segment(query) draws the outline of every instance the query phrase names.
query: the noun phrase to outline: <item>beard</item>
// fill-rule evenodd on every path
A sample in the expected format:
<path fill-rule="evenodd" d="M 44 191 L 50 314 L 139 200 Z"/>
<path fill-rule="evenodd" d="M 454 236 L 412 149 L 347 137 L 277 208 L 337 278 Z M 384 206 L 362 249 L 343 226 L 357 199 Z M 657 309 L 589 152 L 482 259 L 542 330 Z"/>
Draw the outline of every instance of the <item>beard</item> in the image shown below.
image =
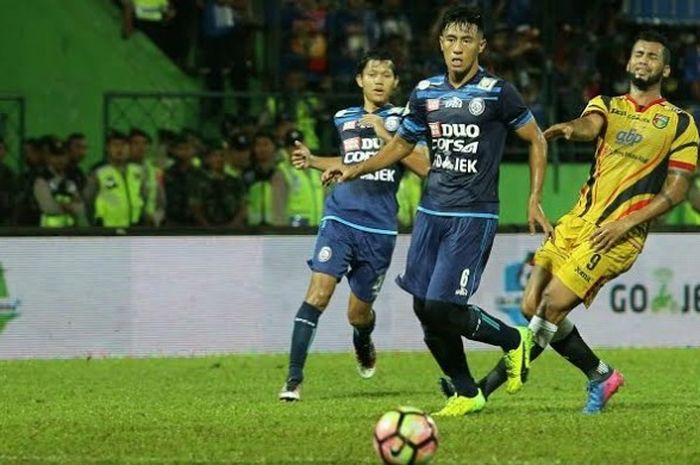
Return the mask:
<path fill-rule="evenodd" d="M 663 71 L 659 71 L 658 73 L 651 75 L 646 78 L 642 78 L 638 77 L 632 72 L 627 73 L 630 81 L 634 86 L 640 90 L 644 91 L 660 82 L 663 76 Z"/>

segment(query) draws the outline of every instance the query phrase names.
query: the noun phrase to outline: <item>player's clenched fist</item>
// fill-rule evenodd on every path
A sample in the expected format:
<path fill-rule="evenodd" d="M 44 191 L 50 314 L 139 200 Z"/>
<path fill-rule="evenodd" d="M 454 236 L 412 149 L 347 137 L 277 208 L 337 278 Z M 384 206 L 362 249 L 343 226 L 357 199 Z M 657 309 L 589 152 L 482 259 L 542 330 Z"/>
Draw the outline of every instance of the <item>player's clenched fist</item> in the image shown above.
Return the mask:
<path fill-rule="evenodd" d="M 293 166 L 297 169 L 305 169 L 309 168 L 311 155 L 310 150 L 302 143 L 298 141 L 295 141 L 295 148 L 292 152 L 291 161 Z"/>

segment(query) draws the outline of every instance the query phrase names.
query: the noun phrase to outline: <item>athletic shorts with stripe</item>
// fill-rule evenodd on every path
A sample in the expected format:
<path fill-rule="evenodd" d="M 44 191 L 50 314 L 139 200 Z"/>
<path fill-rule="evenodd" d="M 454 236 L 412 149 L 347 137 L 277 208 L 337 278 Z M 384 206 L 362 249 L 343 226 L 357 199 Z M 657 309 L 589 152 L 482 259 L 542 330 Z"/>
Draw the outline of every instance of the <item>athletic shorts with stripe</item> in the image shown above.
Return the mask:
<path fill-rule="evenodd" d="M 478 288 L 482 274 L 490 253 L 497 228 L 497 219 L 474 216 L 438 216 L 419 211 L 416 217 L 409 248 L 405 272 L 397 278 L 396 282 L 400 287 L 414 296 L 426 300 L 433 300 L 465 305 Z"/>

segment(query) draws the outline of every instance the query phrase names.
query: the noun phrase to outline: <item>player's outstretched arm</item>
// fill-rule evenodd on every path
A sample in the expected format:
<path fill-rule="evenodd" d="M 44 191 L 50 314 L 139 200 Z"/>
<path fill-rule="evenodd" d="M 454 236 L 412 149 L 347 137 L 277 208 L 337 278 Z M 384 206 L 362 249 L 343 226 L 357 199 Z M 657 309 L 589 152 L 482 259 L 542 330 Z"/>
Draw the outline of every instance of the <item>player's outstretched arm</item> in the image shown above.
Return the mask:
<path fill-rule="evenodd" d="M 516 134 L 523 140 L 529 144 L 530 191 L 528 202 L 528 221 L 530 234 L 536 233 L 536 224 L 539 224 L 545 234 L 545 240 L 549 238 L 553 233 L 553 229 L 541 206 L 541 198 L 547 163 L 546 155 L 547 151 L 547 143 L 540 129 L 533 118 L 532 120 L 516 130 Z"/>
<path fill-rule="evenodd" d="M 696 170 L 694 174 L 688 194 L 688 200 L 692 207 L 700 214 L 700 165 Z"/>
<path fill-rule="evenodd" d="M 398 135 L 395 135 L 390 142 L 381 149 L 372 157 L 360 163 L 352 165 L 346 165 L 330 168 L 323 173 L 322 180 L 325 185 L 334 182 L 342 182 L 354 179 L 364 174 L 373 172 L 387 167 L 405 158 L 413 151 L 415 144 L 407 141 Z"/>
<path fill-rule="evenodd" d="M 406 157 L 402 160 L 402 164 L 411 171 L 422 178 L 427 177 L 430 170 L 430 161 L 428 152 L 426 146 L 422 145 L 420 146 L 416 146 L 414 150 Z"/>
<path fill-rule="evenodd" d="M 297 169 L 305 169 L 312 168 L 323 171 L 336 166 L 341 163 L 341 157 L 321 157 L 312 155 L 309 149 L 302 143 L 298 141 L 295 141 L 295 147 L 292 153 L 292 165 Z"/>
<path fill-rule="evenodd" d="M 607 252 L 613 247 L 634 227 L 647 222 L 665 213 L 684 200 L 689 189 L 693 173 L 685 170 L 669 169 L 664 185 L 660 193 L 656 195 L 648 205 L 618 220 L 613 221 L 597 228 L 590 236 L 590 240 L 597 252 Z"/>
<path fill-rule="evenodd" d="M 599 136 L 605 124 L 605 117 L 596 112 L 591 112 L 581 117 L 567 122 L 555 124 L 544 131 L 544 136 L 547 141 L 563 138 L 567 140 L 578 141 L 589 141 L 593 140 Z"/>

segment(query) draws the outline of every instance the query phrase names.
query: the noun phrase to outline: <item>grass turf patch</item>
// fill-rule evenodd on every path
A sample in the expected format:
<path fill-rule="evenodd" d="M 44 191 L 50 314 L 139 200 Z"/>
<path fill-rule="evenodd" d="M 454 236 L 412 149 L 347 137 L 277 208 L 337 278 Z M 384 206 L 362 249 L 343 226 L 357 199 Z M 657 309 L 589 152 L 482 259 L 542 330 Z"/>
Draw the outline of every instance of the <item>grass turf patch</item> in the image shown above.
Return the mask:
<path fill-rule="evenodd" d="M 257 355 L 193 358 L 112 359 L 0 362 L 2 393 L 0 463 L 118 463 L 285 464 L 318 463 L 351 464 L 377 463 L 371 443 L 373 425 L 383 412 L 398 405 L 410 405 L 434 412 L 444 404 L 436 383 L 439 372 L 429 355 L 422 353 L 379 353 L 377 375 L 368 381 L 357 376 L 352 354 L 310 354 L 300 403 L 288 404 L 275 400 L 285 377 L 287 356 Z M 530 381 L 519 394 L 511 396 L 502 391 L 493 395 L 482 413 L 462 418 L 439 419 L 440 445 L 434 464 L 546 465 L 567 464 L 677 464 L 700 463 L 700 450 L 695 441 L 700 410 L 700 349 L 652 350 L 600 350 L 602 357 L 624 373 L 627 383 L 602 415 L 590 417 L 579 414 L 585 400 L 585 377 L 550 350 L 533 364 Z M 483 375 L 499 358 L 496 352 L 469 353 L 473 373 Z"/>

